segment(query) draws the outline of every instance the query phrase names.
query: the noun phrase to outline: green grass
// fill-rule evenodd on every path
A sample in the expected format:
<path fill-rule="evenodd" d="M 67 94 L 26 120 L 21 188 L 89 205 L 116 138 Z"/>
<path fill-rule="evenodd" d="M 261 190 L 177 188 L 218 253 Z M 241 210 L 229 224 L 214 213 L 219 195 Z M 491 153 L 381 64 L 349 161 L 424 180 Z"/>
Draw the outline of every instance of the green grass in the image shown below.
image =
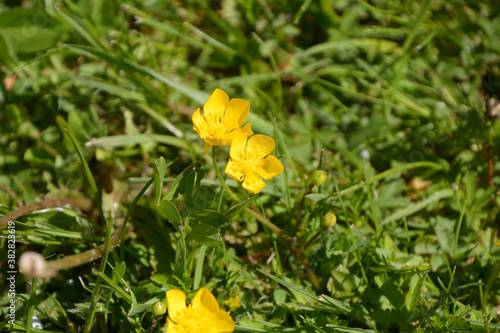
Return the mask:
<path fill-rule="evenodd" d="M 60 271 L 57 277 L 34 280 L 18 272 L 16 283 L 16 326 L 11 330 L 41 332 L 30 325 L 38 317 L 46 331 L 165 332 L 166 315 L 155 318 L 149 308 L 155 301 L 165 301 L 166 289 L 183 289 L 191 298 L 201 286 L 211 289 L 221 305 L 232 296 L 240 297 L 241 306 L 231 312 L 238 332 L 494 332 L 500 330 L 500 264 L 499 221 L 500 121 L 494 105 L 500 98 L 500 5 L 493 1 L 302 1 L 137 1 L 23 1 L 0 3 L 0 216 L 16 210 L 16 261 L 24 251 L 38 251 L 50 261 L 123 240 L 101 260 Z M 244 203 L 229 200 L 216 176 L 209 153 L 203 155 L 203 142 L 192 129 L 191 114 L 202 106 L 216 87 L 250 102 L 252 130 L 275 138 L 275 153 L 286 169 L 253 198 L 232 179 L 226 183 Z M 74 199 L 94 200 L 92 208 L 69 204 L 63 208 L 28 209 L 39 200 Z M 2 263 L 0 274 L 0 315 L 8 314 L 7 269 Z M 327 172 L 327 182 L 309 192 L 309 174 L 320 168 Z M 215 159 L 222 172 L 229 156 L 229 148 L 218 147 Z M 1 224 L 1 263 L 7 261 L 7 227 Z M 322 228 L 322 216 L 330 210 L 338 216 L 335 227 Z"/>

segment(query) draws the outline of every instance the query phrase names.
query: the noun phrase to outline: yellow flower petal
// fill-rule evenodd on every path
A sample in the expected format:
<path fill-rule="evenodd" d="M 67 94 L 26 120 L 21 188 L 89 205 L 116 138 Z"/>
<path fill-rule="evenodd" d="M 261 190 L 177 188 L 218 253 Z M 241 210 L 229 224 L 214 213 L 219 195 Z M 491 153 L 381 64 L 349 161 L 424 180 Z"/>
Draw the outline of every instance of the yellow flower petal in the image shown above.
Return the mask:
<path fill-rule="evenodd" d="M 203 116 L 208 123 L 218 123 L 222 117 L 224 113 L 229 102 L 229 97 L 225 92 L 220 89 L 215 89 L 214 91 L 205 104 L 203 108 Z"/>
<path fill-rule="evenodd" d="M 230 133 L 221 138 L 217 140 L 217 144 L 215 145 L 221 146 L 230 146 L 232 142 L 233 135 L 234 134 Z M 216 144 L 212 144 L 214 145 Z"/>
<path fill-rule="evenodd" d="M 180 290 L 175 289 L 167 291 L 167 300 L 169 308 L 169 316 L 167 319 L 167 329 L 166 333 L 230 333 L 234 331 L 234 321 L 225 311 L 221 309 L 216 299 L 210 291 L 206 288 L 201 288 L 194 297 L 192 304 L 186 307 L 186 295 Z"/>
<path fill-rule="evenodd" d="M 186 296 L 184 292 L 180 290 L 176 289 L 171 289 L 166 292 L 167 303 L 168 307 L 168 315 L 173 321 L 177 321 L 181 318 L 179 316 L 186 308 Z"/>
<path fill-rule="evenodd" d="M 238 132 L 234 134 L 230 150 L 230 157 L 238 161 L 241 157 L 245 155 L 246 147 L 247 137 L 246 133 L 242 131 L 238 131 Z"/>
<path fill-rule="evenodd" d="M 247 147 L 253 152 L 255 159 L 261 159 L 270 154 L 274 150 L 275 146 L 275 142 L 271 137 L 264 135 L 257 134 L 252 136 L 248 139 Z"/>
<path fill-rule="evenodd" d="M 225 173 L 232 178 L 238 181 L 242 181 L 242 180 L 244 176 L 244 172 L 241 166 L 241 164 L 231 160 L 227 163 L 225 170 Z"/>
<path fill-rule="evenodd" d="M 259 178 L 255 173 L 245 173 L 245 178 L 243 182 L 243 188 L 244 188 L 250 192 L 255 193 L 259 193 L 266 184 L 266 183 Z"/>
<path fill-rule="evenodd" d="M 267 180 L 268 180 L 282 173 L 284 169 L 283 165 L 280 162 L 275 156 L 271 155 L 270 155 L 261 161 L 261 165 L 259 167 L 256 171 L 259 176 Z"/>
<path fill-rule="evenodd" d="M 166 333 L 185 333 L 185 331 L 182 327 L 182 326 L 174 324 L 171 319 L 167 317 L 167 328 Z"/>
<path fill-rule="evenodd" d="M 206 141 L 205 140 L 204 149 L 204 153 L 202 154 L 205 154 L 211 149 L 212 145 Z"/>
<path fill-rule="evenodd" d="M 215 318 L 213 318 L 212 323 L 211 329 L 207 332 L 203 332 L 206 333 L 229 333 L 234 331 L 235 325 L 233 320 L 229 314 L 222 310 L 217 313 L 217 314 Z"/>
<path fill-rule="evenodd" d="M 219 304 L 214 296 L 209 289 L 205 288 L 201 288 L 197 293 L 193 299 L 192 308 L 196 311 L 203 314 L 204 317 L 208 317 L 215 316 L 219 312 L 220 308 Z"/>
<path fill-rule="evenodd" d="M 192 117 L 192 120 L 194 127 L 193 129 L 203 138 L 205 136 L 205 132 L 208 130 L 206 122 L 202 115 L 201 116 L 200 108 L 198 108 L 195 112 Z"/>
<path fill-rule="evenodd" d="M 251 136 L 253 133 L 253 131 L 251 129 L 251 123 L 248 123 L 248 124 L 244 126 L 244 127 L 239 130 L 241 132 L 245 134 L 246 134 L 247 137 Z"/>
<path fill-rule="evenodd" d="M 230 124 L 235 127 L 239 127 L 243 125 L 247 118 L 249 113 L 250 107 L 250 103 L 242 99 L 234 98 L 229 101 L 223 119 L 224 123 L 230 125 Z"/>

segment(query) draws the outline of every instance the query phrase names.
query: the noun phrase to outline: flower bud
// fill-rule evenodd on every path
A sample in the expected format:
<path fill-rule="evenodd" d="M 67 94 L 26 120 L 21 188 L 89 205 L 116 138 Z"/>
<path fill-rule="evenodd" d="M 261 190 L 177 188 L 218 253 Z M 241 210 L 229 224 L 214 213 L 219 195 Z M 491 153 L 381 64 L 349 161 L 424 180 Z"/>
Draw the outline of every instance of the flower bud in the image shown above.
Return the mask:
<path fill-rule="evenodd" d="M 336 215 L 332 212 L 327 212 L 329 213 L 324 214 L 322 222 L 324 227 L 333 227 L 336 223 L 337 219 Z"/>
<path fill-rule="evenodd" d="M 153 314 L 153 315 L 157 317 L 162 315 L 166 313 L 166 307 L 164 303 L 160 302 L 156 302 L 151 306 L 151 310 Z"/>
<path fill-rule="evenodd" d="M 320 186 L 325 183 L 325 182 L 327 178 L 326 172 L 323 170 L 316 170 L 312 173 L 311 178 L 311 180 L 312 184 L 316 186 Z"/>

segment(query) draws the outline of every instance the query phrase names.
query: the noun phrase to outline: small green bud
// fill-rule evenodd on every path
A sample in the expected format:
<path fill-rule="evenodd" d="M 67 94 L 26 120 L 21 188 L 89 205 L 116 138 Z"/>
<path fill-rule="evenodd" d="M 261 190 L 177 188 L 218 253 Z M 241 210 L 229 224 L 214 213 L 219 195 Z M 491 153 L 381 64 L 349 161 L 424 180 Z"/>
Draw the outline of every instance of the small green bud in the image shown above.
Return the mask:
<path fill-rule="evenodd" d="M 336 223 L 337 219 L 336 215 L 332 212 L 327 212 L 329 213 L 324 214 L 323 219 L 323 226 L 326 227 L 333 227 Z"/>
<path fill-rule="evenodd" d="M 312 173 L 311 177 L 311 181 L 313 185 L 318 186 L 324 184 L 327 178 L 326 172 L 323 170 L 316 170 Z"/>
<path fill-rule="evenodd" d="M 156 302 L 151 306 L 151 310 L 153 314 L 153 315 L 157 317 L 165 314 L 166 312 L 166 307 L 164 303 L 160 302 Z"/>

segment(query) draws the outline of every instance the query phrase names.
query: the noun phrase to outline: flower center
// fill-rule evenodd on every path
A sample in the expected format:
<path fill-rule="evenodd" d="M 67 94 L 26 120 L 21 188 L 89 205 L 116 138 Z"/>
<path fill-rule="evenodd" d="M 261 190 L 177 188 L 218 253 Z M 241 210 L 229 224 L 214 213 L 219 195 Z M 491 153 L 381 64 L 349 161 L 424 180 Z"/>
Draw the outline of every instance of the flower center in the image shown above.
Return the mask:
<path fill-rule="evenodd" d="M 207 331 L 211 330 L 210 329 L 208 318 L 199 312 L 192 308 L 191 303 L 188 307 L 176 315 L 178 322 L 176 322 L 176 332 L 189 333 L 197 333 Z"/>
<path fill-rule="evenodd" d="M 209 119 L 205 118 L 206 121 L 210 129 L 210 133 L 211 137 L 219 139 L 224 137 L 231 132 L 238 128 L 240 126 L 236 122 L 229 119 L 224 115 L 219 119 Z"/>
<path fill-rule="evenodd" d="M 245 147 L 246 151 L 243 156 L 240 157 L 239 162 L 243 171 L 244 174 L 251 173 L 255 173 L 259 160 L 254 152 L 248 147 Z"/>
<path fill-rule="evenodd" d="M 255 162 L 251 161 L 250 161 L 247 159 L 246 159 L 242 161 L 241 166 L 243 170 L 243 173 L 247 174 L 248 173 L 253 173 L 255 170 Z"/>
<path fill-rule="evenodd" d="M 228 132 L 228 128 L 222 124 L 220 123 L 215 123 L 213 127 L 212 128 L 212 133 L 213 137 L 218 138 L 220 138 L 224 136 Z"/>

